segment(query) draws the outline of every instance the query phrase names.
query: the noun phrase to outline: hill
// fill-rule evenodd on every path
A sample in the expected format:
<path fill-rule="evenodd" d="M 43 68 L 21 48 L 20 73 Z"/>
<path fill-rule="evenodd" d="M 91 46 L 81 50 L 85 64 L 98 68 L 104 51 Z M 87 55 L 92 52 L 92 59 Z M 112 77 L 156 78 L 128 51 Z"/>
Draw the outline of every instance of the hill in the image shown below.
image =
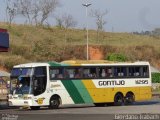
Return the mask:
<path fill-rule="evenodd" d="M 10 49 L 8 53 L 0 53 L 0 66 L 9 70 L 13 65 L 23 63 L 29 62 L 44 61 L 60 61 L 70 59 L 85 59 L 86 55 L 86 30 L 72 29 L 66 30 L 48 26 L 40 26 L 24 25 L 20 25 L 12 24 L 12 27 L 10 27 L 5 23 L 0 23 L 0 28 L 8 29 L 10 36 Z M 138 60 L 143 60 L 148 61 L 154 66 L 160 69 L 160 38 L 151 36 L 143 35 L 136 35 L 129 33 L 113 33 L 105 32 L 101 33 L 98 38 L 97 32 L 93 30 L 89 30 L 89 38 L 90 50 L 98 49 L 98 54 L 102 54 L 99 58 L 105 58 L 108 54 L 113 53 L 120 53 L 126 56 L 129 60 L 133 61 Z M 90 58 L 94 59 L 94 54 L 90 54 Z"/>

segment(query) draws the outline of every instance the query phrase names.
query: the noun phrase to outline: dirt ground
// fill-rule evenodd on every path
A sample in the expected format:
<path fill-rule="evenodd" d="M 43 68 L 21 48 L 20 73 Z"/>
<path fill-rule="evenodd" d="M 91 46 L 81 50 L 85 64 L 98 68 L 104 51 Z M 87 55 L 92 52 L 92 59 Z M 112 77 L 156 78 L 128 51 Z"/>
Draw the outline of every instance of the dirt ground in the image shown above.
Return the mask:
<path fill-rule="evenodd" d="M 102 52 L 99 48 L 95 47 L 89 47 L 89 54 L 90 60 L 103 60 L 104 58 L 104 57 L 103 50 Z"/>

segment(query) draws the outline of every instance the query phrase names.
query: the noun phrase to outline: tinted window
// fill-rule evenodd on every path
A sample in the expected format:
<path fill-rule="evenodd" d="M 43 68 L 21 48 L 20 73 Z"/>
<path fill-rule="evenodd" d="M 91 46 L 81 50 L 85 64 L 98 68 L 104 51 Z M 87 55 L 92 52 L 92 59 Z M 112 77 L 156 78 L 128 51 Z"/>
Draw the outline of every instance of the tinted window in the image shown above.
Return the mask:
<path fill-rule="evenodd" d="M 51 80 L 59 78 L 64 78 L 64 74 L 63 76 L 64 71 L 63 68 L 50 68 L 49 75 L 50 73 L 50 78 Z"/>
<path fill-rule="evenodd" d="M 113 67 L 100 67 L 98 71 L 99 71 L 99 77 L 102 78 L 112 78 L 114 76 L 113 73 Z"/>
<path fill-rule="evenodd" d="M 36 67 L 35 70 L 34 75 L 35 73 L 35 77 L 33 81 L 33 92 L 35 96 L 39 95 L 45 92 L 47 83 L 47 73 L 46 75 L 47 72 L 46 67 Z"/>
<path fill-rule="evenodd" d="M 96 67 L 84 67 L 83 70 L 83 78 L 97 78 L 98 76 L 97 77 L 97 72 Z"/>
<path fill-rule="evenodd" d="M 115 77 L 126 77 L 127 75 L 127 68 L 125 67 L 115 67 L 114 69 Z"/>
<path fill-rule="evenodd" d="M 19 76 L 21 73 L 20 69 L 15 69 L 17 68 L 13 69 L 12 68 L 11 75 L 12 76 Z"/>
<path fill-rule="evenodd" d="M 11 77 L 19 77 L 20 75 L 27 76 L 31 75 L 32 71 L 32 68 L 16 68 L 12 69 L 11 73 Z"/>
<path fill-rule="evenodd" d="M 142 69 L 142 76 L 147 77 L 149 77 L 149 68 L 146 66 L 145 65 Z"/>
<path fill-rule="evenodd" d="M 76 78 L 83 79 L 110 79 L 127 78 L 144 77 L 148 77 L 149 72 L 148 70 L 148 66 L 139 66 L 141 67 L 135 66 L 111 66 L 113 67 L 105 66 L 94 66 L 96 67 L 90 66 L 81 66 L 77 67 L 72 66 L 74 67 L 64 67 L 54 68 L 50 68 L 50 77 L 51 81 L 53 79 L 78 79 Z"/>
<path fill-rule="evenodd" d="M 35 70 L 34 74 L 37 76 L 42 75 L 46 75 L 46 67 L 36 67 Z"/>
<path fill-rule="evenodd" d="M 140 69 L 141 71 L 140 67 L 135 67 L 135 71 L 134 76 L 141 76 L 141 72 Z"/>

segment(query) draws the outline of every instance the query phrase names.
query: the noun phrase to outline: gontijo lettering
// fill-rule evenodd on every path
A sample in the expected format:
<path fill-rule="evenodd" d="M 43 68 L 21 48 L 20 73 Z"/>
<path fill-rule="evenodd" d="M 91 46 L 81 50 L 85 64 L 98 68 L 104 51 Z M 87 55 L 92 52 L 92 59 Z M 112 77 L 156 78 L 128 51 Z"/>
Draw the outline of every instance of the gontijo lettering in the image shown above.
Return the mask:
<path fill-rule="evenodd" d="M 123 80 L 119 81 L 99 81 L 98 85 L 99 83 L 99 86 L 108 86 L 121 85 L 125 85 L 125 81 Z"/>

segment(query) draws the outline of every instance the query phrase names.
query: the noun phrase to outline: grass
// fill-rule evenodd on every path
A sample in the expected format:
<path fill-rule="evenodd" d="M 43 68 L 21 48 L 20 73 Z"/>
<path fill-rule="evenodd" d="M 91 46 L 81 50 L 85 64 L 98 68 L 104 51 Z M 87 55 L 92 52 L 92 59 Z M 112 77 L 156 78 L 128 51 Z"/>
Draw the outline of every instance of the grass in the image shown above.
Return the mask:
<path fill-rule="evenodd" d="M 85 59 L 86 35 L 86 31 L 78 29 L 70 29 L 66 31 L 55 27 L 50 28 L 42 26 L 23 25 L 19 25 L 13 24 L 10 28 L 7 23 L 0 23 L 0 28 L 4 28 L 8 29 L 10 36 L 10 51 L 7 53 L 0 53 L 0 65 L 10 69 L 13 65 L 27 62 L 40 61 L 46 61 L 53 60 L 60 61 L 68 59 Z M 103 50 L 104 57 L 105 56 L 110 53 L 121 53 L 127 56 L 129 60 L 146 60 L 151 62 L 151 64 L 159 68 L 160 68 L 160 39 L 155 37 L 149 36 L 135 35 L 128 33 L 114 33 L 104 32 L 99 34 L 99 39 L 97 39 L 97 32 L 93 30 L 89 30 L 89 44 Z"/>

